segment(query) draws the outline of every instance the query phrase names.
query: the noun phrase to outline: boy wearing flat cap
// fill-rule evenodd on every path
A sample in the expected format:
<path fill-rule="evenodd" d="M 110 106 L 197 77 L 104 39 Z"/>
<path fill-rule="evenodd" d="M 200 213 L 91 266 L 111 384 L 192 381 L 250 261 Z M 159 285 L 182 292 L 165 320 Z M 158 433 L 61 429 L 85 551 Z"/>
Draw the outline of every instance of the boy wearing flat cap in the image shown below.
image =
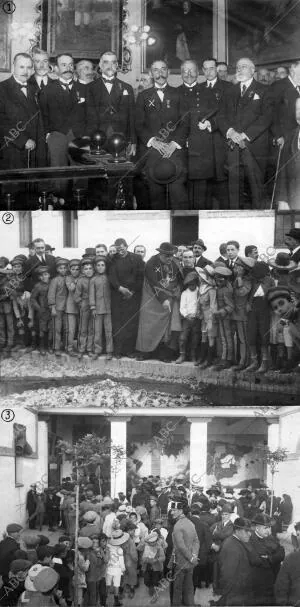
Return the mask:
<path fill-rule="evenodd" d="M 68 266 L 68 260 L 59 257 L 56 261 L 56 267 L 57 275 L 50 282 L 48 294 L 48 304 L 51 309 L 51 314 L 53 326 L 53 332 L 54 352 L 57 357 L 61 356 L 61 349 L 63 333 L 65 326 L 65 316 L 66 302 L 68 293 L 66 285 L 66 277 Z"/>
<path fill-rule="evenodd" d="M 47 266 L 40 266 L 37 270 L 39 281 L 35 284 L 31 293 L 30 300 L 34 316 L 37 317 L 37 324 L 39 336 L 40 355 L 45 355 L 47 349 L 52 347 L 52 342 L 53 338 L 52 331 L 52 323 L 51 312 L 48 303 L 48 296 L 50 281 L 50 274 Z"/>
<path fill-rule="evenodd" d="M 74 293 L 74 302 L 78 305 L 79 309 L 78 345 L 78 358 L 82 359 L 83 355 L 87 352 L 90 357 L 92 357 L 94 334 L 93 336 L 93 319 L 90 308 L 89 301 L 89 296 L 90 282 L 94 274 L 94 259 L 91 257 L 85 257 L 81 262 L 81 274 L 77 281 Z"/>

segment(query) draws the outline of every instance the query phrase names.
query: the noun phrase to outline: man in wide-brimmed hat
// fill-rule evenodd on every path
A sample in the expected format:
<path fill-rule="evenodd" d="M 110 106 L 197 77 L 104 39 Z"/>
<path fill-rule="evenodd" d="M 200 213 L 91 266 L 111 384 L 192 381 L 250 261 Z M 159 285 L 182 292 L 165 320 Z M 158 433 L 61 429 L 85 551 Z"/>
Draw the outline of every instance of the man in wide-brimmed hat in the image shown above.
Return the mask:
<path fill-rule="evenodd" d="M 203 268 L 208 265 L 212 265 L 212 261 L 211 261 L 205 257 L 204 257 L 203 253 L 207 250 L 207 248 L 204 243 L 204 241 L 200 238 L 199 238 L 191 243 L 192 247 L 193 254 L 195 259 L 195 266 Z"/>
<path fill-rule="evenodd" d="M 224 542 L 219 555 L 220 579 L 219 588 L 221 596 L 220 604 L 226 606 L 240 606 L 253 605 L 252 596 L 252 589 L 253 585 L 252 578 L 252 568 L 249 558 L 249 551 L 247 548 L 251 533 L 251 526 L 249 520 L 238 517 L 235 521 L 233 527 L 233 533 Z"/>
<path fill-rule="evenodd" d="M 145 276 L 136 348 L 141 354 L 140 358 L 149 358 L 154 351 L 160 347 L 157 352 L 159 359 L 168 362 L 175 358 L 175 350 L 181 328 L 181 321 L 179 311 L 180 295 L 182 287 L 182 275 L 181 270 L 173 257 L 178 249 L 169 242 L 164 242 L 156 249 L 159 253 L 150 258 L 145 267 Z"/>
<path fill-rule="evenodd" d="M 254 528 L 249 541 L 249 545 L 253 550 L 254 559 L 251 563 L 253 567 L 252 571 L 253 579 L 253 605 L 275 605 L 274 586 L 281 563 L 285 556 L 285 551 L 277 539 L 271 534 L 271 527 L 273 522 L 271 517 L 262 513 L 258 513 L 251 522 Z"/>

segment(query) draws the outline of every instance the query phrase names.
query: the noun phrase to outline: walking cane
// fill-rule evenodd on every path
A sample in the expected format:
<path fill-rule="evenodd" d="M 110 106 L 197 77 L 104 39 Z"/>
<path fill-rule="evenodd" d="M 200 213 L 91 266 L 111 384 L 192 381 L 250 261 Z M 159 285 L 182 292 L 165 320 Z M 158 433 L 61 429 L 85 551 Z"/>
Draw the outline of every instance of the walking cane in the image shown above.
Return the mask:
<path fill-rule="evenodd" d="M 283 146 L 280 146 L 279 149 L 277 161 L 276 168 L 274 183 L 272 194 L 270 209 L 271 211 L 272 209 L 274 200 L 277 181 L 279 173 L 279 167 L 282 149 L 283 149 Z"/>

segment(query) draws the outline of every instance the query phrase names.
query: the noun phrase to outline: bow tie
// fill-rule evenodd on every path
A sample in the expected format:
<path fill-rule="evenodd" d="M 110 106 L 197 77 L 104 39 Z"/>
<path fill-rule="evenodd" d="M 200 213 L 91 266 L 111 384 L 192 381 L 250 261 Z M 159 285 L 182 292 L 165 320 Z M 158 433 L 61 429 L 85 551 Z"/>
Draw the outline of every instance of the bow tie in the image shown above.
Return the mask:
<path fill-rule="evenodd" d="M 155 84 L 155 89 L 159 91 L 164 91 L 166 87 L 166 85 L 162 86 L 163 87 L 157 86 Z"/>
<path fill-rule="evenodd" d="M 104 83 L 113 84 L 115 80 L 115 78 L 111 79 L 106 78 L 102 76 L 102 79 Z"/>
<path fill-rule="evenodd" d="M 22 83 L 17 83 L 20 88 L 22 89 L 23 88 L 27 88 L 28 87 L 27 83 L 21 84 Z"/>

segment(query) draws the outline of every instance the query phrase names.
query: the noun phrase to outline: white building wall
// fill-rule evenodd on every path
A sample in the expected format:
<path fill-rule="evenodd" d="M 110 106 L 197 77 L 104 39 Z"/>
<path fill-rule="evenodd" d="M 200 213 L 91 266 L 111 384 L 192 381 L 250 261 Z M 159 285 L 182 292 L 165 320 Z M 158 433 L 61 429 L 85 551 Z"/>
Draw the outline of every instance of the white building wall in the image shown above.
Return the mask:
<path fill-rule="evenodd" d="M 20 406 L 14 407 L 15 419 L 11 422 L 5 422 L 0 418 L 0 538 L 8 523 L 17 522 L 25 526 L 26 520 L 26 496 L 31 484 L 38 481 L 43 482 L 47 481 L 48 464 L 46 435 L 44 426 L 45 422 L 37 422 L 37 417 L 31 412 Z M 19 458 L 17 463 L 19 472 L 20 487 L 15 485 L 15 464 L 14 447 L 13 424 L 16 423 L 26 425 L 26 437 L 35 454 L 35 457 L 29 457 Z"/>
<path fill-rule="evenodd" d="M 285 407 L 286 413 L 280 417 L 279 438 L 280 447 L 288 449 L 288 459 L 278 465 L 278 472 L 274 477 L 275 493 L 281 496 L 283 492 L 290 495 L 294 506 L 293 515 L 293 522 L 300 521 L 300 410 L 288 412 L 289 407 Z"/>

